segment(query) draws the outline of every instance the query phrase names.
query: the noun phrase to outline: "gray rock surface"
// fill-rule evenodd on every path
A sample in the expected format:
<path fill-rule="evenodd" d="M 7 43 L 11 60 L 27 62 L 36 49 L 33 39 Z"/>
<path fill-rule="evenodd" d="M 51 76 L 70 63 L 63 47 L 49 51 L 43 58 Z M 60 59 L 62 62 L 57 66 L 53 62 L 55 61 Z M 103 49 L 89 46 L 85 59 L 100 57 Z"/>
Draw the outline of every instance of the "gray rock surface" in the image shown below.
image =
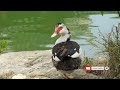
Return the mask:
<path fill-rule="evenodd" d="M 64 79 L 63 75 L 58 71 L 55 68 L 52 63 L 51 56 L 52 56 L 51 54 L 51 50 L 46 50 L 42 51 L 27 51 L 17 52 L 13 52 L 5 53 L 0 55 L 0 78 L 3 79 L 18 79 L 16 78 L 21 79 Z M 76 70 L 70 75 L 76 79 L 97 79 L 102 78 L 95 75 L 88 73 L 87 73 L 82 69 L 78 69 L 80 70 Z"/>

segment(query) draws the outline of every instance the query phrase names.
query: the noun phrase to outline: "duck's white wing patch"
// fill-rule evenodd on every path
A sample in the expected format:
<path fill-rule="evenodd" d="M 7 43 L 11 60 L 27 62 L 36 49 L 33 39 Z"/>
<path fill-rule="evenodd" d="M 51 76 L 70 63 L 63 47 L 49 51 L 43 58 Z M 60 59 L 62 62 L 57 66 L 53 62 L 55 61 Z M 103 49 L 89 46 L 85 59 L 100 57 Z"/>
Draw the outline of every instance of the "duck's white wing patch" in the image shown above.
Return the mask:
<path fill-rule="evenodd" d="M 56 56 L 54 57 L 53 55 L 53 59 L 56 61 L 60 61 L 60 59 Z"/>
<path fill-rule="evenodd" d="M 80 54 L 77 52 L 76 52 L 70 57 L 75 58 L 80 57 Z"/>
<path fill-rule="evenodd" d="M 76 49 L 77 48 L 73 49 L 76 50 Z"/>
<path fill-rule="evenodd" d="M 83 62 L 84 58 L 84 57 L 81 47 L 78 54 L 78 52 L 76 52 L 70 57 L 75 58 L 79 57 Z"/>

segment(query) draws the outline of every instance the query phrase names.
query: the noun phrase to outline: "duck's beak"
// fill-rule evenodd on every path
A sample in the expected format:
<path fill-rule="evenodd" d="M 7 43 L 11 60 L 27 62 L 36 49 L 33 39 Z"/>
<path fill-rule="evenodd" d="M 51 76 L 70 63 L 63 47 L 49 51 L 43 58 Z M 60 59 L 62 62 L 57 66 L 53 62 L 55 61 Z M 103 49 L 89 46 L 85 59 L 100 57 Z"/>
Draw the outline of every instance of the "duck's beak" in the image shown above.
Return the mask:
<path fill-rule="evenodd" d="M 52 39 L 53 37 L 57 36 L 57 33 L 55 31 L 51 36 Z"/>

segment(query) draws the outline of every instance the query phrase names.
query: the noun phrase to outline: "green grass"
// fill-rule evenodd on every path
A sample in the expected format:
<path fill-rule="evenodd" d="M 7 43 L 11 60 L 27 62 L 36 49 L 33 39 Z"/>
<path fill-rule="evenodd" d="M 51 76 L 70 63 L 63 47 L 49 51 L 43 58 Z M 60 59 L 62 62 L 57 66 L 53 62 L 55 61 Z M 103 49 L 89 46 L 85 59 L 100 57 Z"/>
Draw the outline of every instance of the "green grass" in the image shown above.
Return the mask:
<path fill-rule="evenodd" d="M 7 48 L 8 44 L 9 43 L 5 40 L 0 40 L 0 53 L 4 52 Z"/>
<path fill-rule="evenodd" d="M 108 65 L 110 68 L 111 69 L 106 72 L 106 78 L 120 78 L 119 75 L 120 77 L 120 22 L 117 27 L 114 29 L 112 29 L 112 31 L 106 35 L 106 36 L 101 33 L 100 34 L 100 35 L 102 39 L 102 41 L 100 42 L 103 47 L 103 52 L 101 53 L 105 53 L 106 55 L 106 52 L 109 58 L 108 61 Z"/>

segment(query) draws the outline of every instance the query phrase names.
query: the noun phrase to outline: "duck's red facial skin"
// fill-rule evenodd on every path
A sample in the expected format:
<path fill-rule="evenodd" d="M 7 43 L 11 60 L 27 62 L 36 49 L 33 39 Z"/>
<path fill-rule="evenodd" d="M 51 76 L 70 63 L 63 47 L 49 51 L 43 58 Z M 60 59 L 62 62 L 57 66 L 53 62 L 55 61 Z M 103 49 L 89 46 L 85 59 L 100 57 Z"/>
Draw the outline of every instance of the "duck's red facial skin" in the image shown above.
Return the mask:
<path fill-rule="evenodd" d="M 56 27 L 55 31 L 58 35 L 59 33 L 63 28 L 63 26 L 58 26 L 60 27 Z"/>

